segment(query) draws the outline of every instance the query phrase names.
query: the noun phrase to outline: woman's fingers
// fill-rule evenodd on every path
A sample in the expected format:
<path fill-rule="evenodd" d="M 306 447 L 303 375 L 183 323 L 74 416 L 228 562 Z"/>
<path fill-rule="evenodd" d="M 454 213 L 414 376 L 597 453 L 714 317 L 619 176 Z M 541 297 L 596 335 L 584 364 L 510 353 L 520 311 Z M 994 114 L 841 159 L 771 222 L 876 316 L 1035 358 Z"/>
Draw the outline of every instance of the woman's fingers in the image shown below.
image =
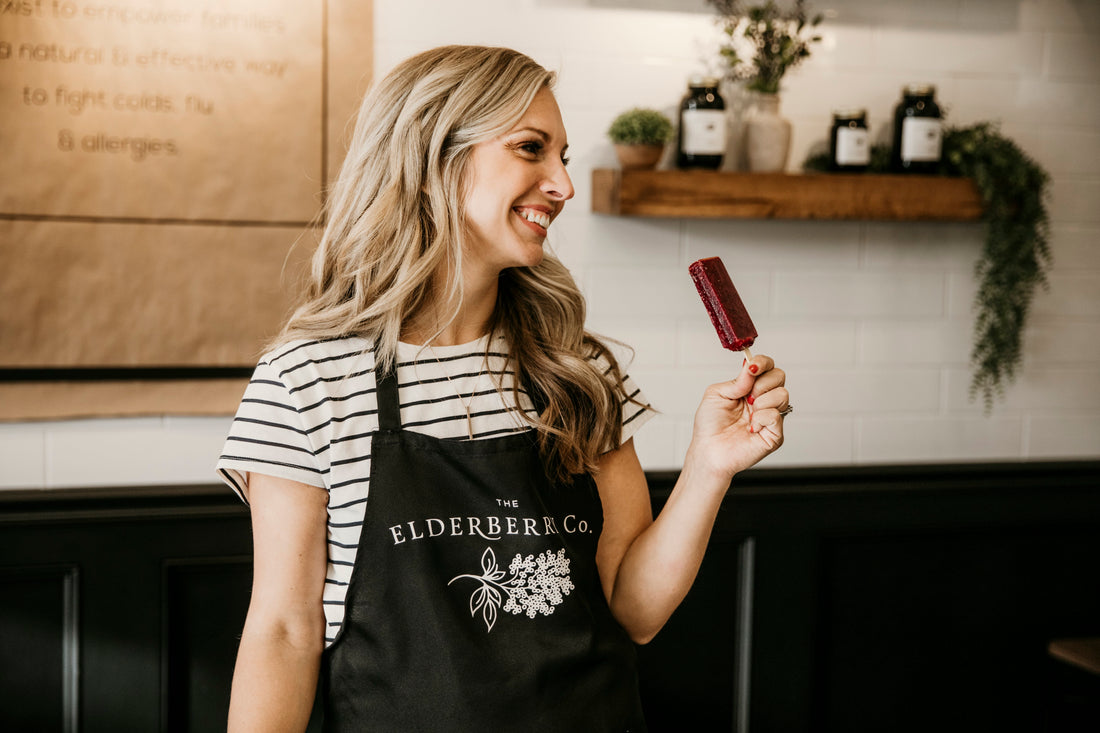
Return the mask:
<path fill-rule="evenodd" d="M 773 359 L 766 355 L 755 355 L 752 360 L 746 360 L 739 375 L 733 381 L 712 385 L 710 390 L 726 400 L 738 401 L 743 399 L 747 406 L 747 413 L 741 413 L 749 420 L 749 432 L 761 434 L 777 444 L 782 442 L 782 413 L 789 405 L 789 393 L 785 386 L 786 375 L 783 370 L 775 367 Z M 767 437 L 761 433 L 767 430 Z"/>
<path fill-rule="evenodd" d="M 766 390 L 758 389 L 757 384 L 763 380 L 764 385 L 769 388 L 783 383 L 785 376 L 781 370 L 776 371 L 772 358 L 766 355 L 754 355 L 753 359 L 745 361 L 739 374 L 721 389 L 721 394 L 730 399 L 740 399 L 749 395 L 755 396 Z"/>
<path fill-rule="evenodd" d="M 769 447 L 773 450 L 783 443 L 783 417 L 778 409 L 770 408 L 766 410 L 754 410 L 750 431 L 763 437 L 770 443 Z"/>
<path fill-rule="evenodd" d="M 763 434 L 763 430 L 768 432 L 781 443 L 783 434 L 782 430 L 783 418 L 782 412 L 790 405 L 789 391 L 782 385 L 783 377 L 781 370 L 772 370 L 780 373 L 774 377 L 770 372 L 760 379 L 753 390 L 754 394 L 758 387 L 768 387 L 760 383 L 769 377 L 773 378 L 767 381 L 778 381 L 780 385 L 765 389 L 757 396 L 750 395 L 746 400 L 751 400 L 752 406 L 750 432 Z"/>
<path fill-rule="evenodd" d="M 784 371 L 779 368 L 772 368 L 761 373 L 756 379 L 751 391 L 754 398 L 757 398 L 769 391 L 778 387 L 782 387 L 785 383 L 786 376 Z"/>
<path fill-rule="evenodd" d="M 774 368 L 774 361 L 771 357 L 761 354 L 759 355 L 754 355 L 751 361 L 746 361 L 742 370 L 754 376 L 758 376 L 765 373 Z"/>
<path fill-rule="evenodd" d="M 777 386 L 772 388 L 763 390 L 758 394 L 751 394 L 752 399 L 751 404 L 755 410 L 769 409 L 773 408 L 780 412 L 789 405 L 789 391 L 783 386 Z M 756 393 L 755 386 L 753 392 Z"/>

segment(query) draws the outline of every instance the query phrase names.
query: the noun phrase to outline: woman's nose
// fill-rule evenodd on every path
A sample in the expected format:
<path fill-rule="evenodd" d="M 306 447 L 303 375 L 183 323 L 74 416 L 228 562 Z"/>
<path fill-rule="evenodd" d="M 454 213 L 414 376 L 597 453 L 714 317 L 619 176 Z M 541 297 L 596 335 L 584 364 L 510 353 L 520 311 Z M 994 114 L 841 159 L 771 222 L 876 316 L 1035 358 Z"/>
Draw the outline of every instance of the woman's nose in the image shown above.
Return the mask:
<path fill-rule="evenodd" d="M 560 161 L 556 163 L 551 163 L 552 167 L 543 183 L 541 187 L 544 193 L 560 200 L 565 201 L 571 199 L 575 194 L 575 190 L 567 170 L 565 164 Z"/>

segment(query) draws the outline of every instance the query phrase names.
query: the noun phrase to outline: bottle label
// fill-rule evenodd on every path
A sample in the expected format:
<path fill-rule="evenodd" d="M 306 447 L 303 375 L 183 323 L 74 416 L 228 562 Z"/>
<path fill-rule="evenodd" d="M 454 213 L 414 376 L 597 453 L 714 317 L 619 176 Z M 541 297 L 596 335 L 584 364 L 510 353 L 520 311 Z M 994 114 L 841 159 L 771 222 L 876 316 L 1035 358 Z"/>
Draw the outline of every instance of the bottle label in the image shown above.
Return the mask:
<path fill-rule="evenodd" d="M 863 128 L 838 127 L 836 143 L 836 164 L 842 166 L 869 165 L 871 156 L 868 129 Z"/>
<path fill-rule="evenodd" d="M 695 155 L 720 155 L 725 153 L 726 117 L 724 110 L 696 110 L 683 110 L 681 117 L 682 132 L 681 141 L 681 149 L 684 154 Z"/>
<path fill-rule="evenodd" d="M 937 162 L 941 159 L 942 141 L 942 126 L 940 118 L 932 118 L 908 117 L 903 120 L 900 148 L 900 157 L 903 161 L 926 162 Z"/>

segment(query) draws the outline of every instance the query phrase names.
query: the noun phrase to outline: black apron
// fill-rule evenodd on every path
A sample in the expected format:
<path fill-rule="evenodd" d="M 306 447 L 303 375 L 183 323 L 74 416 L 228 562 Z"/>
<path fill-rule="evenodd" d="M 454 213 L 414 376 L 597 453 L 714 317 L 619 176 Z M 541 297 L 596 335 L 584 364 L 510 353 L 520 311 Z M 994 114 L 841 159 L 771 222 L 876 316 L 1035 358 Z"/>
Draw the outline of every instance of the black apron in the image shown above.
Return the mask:
<path fill-rule="evenodd" d="M 343 629 L 321 658 L 325 732 L 547 731 L 637 732 L 646 730 L 639 699 L 634 646 L 608 609 L 594 561 L 603 518 L 598 492 L 590 476 L 578 476 L 572 485 L 555 485 L 548 479 L 531 432 L 473 441 L 441 439 L 401 429 L 396 379 L 392 373 L 378 380 L 379 431 L 372 440 L 372 468 L 366 515 L 346 599 Z"/>

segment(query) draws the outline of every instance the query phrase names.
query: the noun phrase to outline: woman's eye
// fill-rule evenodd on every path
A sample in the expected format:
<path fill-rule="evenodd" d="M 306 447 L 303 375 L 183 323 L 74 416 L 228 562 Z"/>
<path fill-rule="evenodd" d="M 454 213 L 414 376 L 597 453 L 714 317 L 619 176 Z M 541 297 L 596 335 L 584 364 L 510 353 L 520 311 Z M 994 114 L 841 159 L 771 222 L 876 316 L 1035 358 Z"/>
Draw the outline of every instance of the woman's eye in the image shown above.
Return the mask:
<path fill-rule="evenodd" d="M 547 153 L 546 145 L 543 141 L 537 140 L 528 140 L 513 144 L 513 148 L 525 157 L 532 159 L 542 159 Z M 569 161 L 569 157 L 562 153 L 561 159 L 562 165 L 567 165 Z"/>

